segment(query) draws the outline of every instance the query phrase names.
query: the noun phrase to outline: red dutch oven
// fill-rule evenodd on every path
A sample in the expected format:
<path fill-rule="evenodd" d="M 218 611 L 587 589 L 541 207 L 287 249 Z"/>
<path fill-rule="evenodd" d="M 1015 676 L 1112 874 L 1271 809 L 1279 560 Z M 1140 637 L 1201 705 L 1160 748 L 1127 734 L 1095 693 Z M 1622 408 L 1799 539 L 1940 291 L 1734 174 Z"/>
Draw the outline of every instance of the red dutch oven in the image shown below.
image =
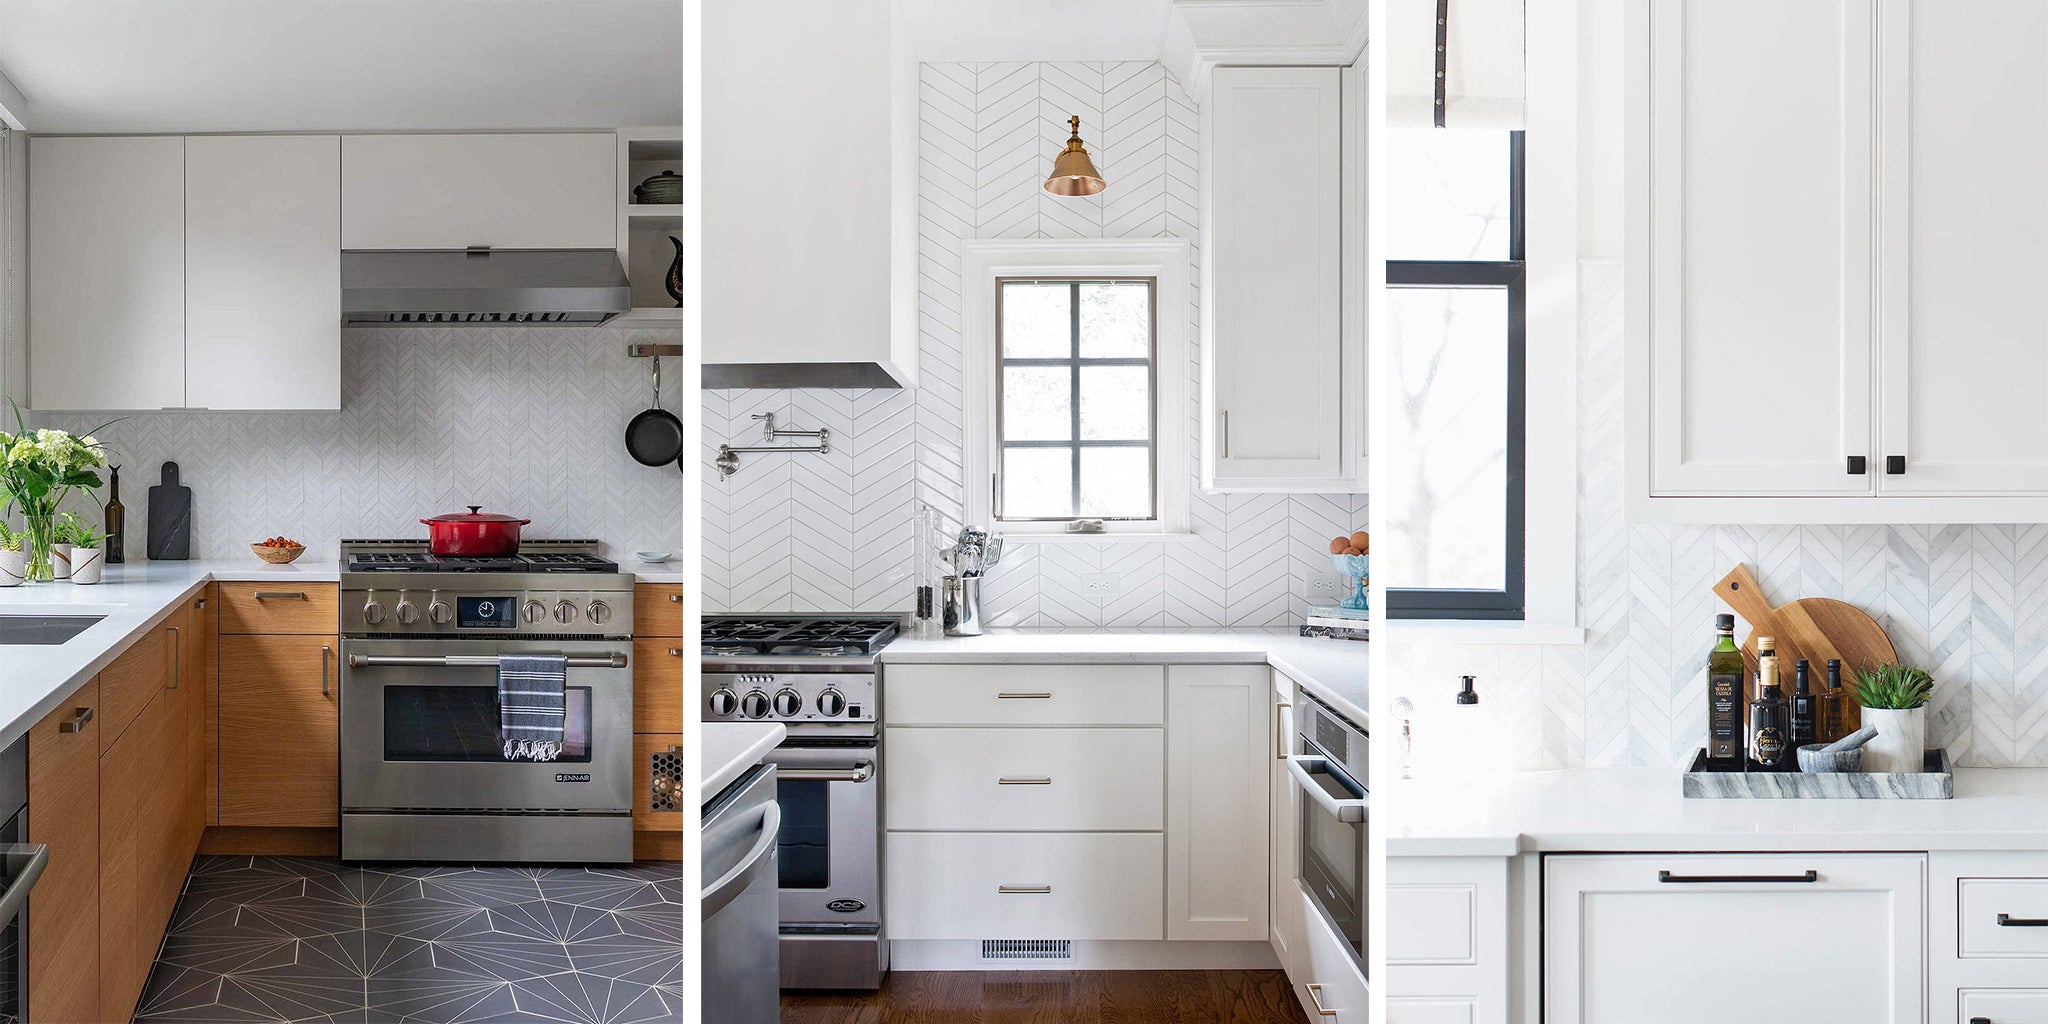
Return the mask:
<path fill-rule="evenodd" d="M 519 548 L 521 526 L 530 524 L 531 520 L 493 513 L 482 513 L 479 506 L 469 506 L 468 513 L 450 513 L 419 521 L 430 527 L 430 550 L 433 555 L 443 557 L 501 557 L 516 554 Z"/>

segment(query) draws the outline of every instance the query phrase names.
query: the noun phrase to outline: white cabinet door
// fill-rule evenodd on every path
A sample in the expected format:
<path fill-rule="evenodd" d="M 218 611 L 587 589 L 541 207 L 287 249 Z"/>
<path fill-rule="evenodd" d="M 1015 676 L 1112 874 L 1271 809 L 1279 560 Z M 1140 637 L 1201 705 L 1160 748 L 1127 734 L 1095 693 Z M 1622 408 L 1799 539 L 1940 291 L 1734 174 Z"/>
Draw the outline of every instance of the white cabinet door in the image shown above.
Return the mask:
<path fill-rule="evenodd" d="M 1634 19 L 1630 86 L 1630 335 L 1641 363 L 1629 378 L 1648 387 L 1633 407 L 1646 413 L 1648 490 L 1651 495 L 1843 495 L 1872 493 L 1883 454 L 1873 449 L 1870 402 L 1873 349 L 1872 138 L 1877 96 L 1872 73 L 1875 0 L 1651 0 Z M 1850 473 L 1849 457 L 1867 457 L 1864 474 Z"/>
<path fill-rule="evenodd" d="M 1170 939 L 1259 941 L 1268 937 L 1267 846 L 1271 712 L 1269 669 L 1251 665 L 1173 665 L 1167 670 L 1166 936 Z"/>
<path fill-rule="evenodd" d="M 2029 989 L 1988 989 L 1976 991 L 1965 989 L 1957 993 L 1957 1019 L 1965 1024 L 2048 1024 L 2048 988 Z"/>
<path fill-rule="evenodd" d="M 1295 990 L 1302 996 L 1309 1021 L 1319 1024 L 1365 1024 L 1369 1019 L 1369 991 L 1365 976 L 1352 952 L 1297 885 L 1291 895 L 1305 921 L 1304 948 L 1300 957 L 1299 980 Z M 1389 1018 L 1399 1024 L 1408 1024 L 1409 1018 L 1403 1013 Z"/>
<path fill-rule="evenodd" d="M 1277 670 L 1272 672 L 1275 730 L 1268 764 L 1270 813 L 1268 902 L 1271 909 L 1270 940 L 1280 964 L 1291 980 L 1300 983 L 1296 961 L 1304 942 L 1300 900 L 1296 899 L 1300 821 L 1299 792 L 1286 768 L 1286 757 L 1295 743 L 1296 732 L 1294 710 L 1295 682 Z"/>
<path fill-rule="evenodd" d="M 616 142 L 613 134 L 346 135 L 342 141 L 342 248 L 354 250 L 398 249 L 460 249 L 476 245 L 508 249 L 617 247 Z"/>
<path fill-rule="evenodd" d="M 1213 71 L 1204 142 L 1204 197 L 1209 250 L 1204 258 L 1204 482 L 1217 490 L 1347 490 L 1355 454 L 1346 443 L 1345 375 L 1363 373 L 1362 366 L 1347 365 L 1342 336 L 1341 240 L 1343 223 L 1341 69 L 1332 67 L 1220 68 Z"/>
<path fill-rule="evenodd" d="M 213 409 L 340 409 L 340 139 L 336 136 L 202 136 L 185 140 L 186 348 L 187 405 Z"/>
<path fill-rule="evenodd" d="M 1544 859 L 1543 988 L 1546 1020 L 1604 1024 L 1655 1020 L 1665 1024 L 1714 1024 L 1751 1016 L 1766 1006 L 1772 1019 L 1908 1024 L 1923 1019 L 1924 856 L 1895 854 L 1735 854 L 1731 855 L 1568 855 Z M 1740 965 L 1720 972 L 1702 967 L 1715 963 Z M 1770 955 L 1783 950 L 1800 950 L 1797 958 Z"/>
<path fill-rule="evenodd" d="M 34 137 L 29 145 L 29 405 L 38 410 L 151 410 L 185 405 L 185 337 L 184 138 L 174 137 Z"/>

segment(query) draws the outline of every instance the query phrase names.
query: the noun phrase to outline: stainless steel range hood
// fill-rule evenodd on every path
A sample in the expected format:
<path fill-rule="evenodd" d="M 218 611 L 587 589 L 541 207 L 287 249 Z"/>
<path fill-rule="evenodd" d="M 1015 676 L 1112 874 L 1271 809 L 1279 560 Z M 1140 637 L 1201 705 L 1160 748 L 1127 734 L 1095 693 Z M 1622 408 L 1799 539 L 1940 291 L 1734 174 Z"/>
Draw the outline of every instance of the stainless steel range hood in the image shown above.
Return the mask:
<path fill-rule="evenodd" d="M 629 284 L 615 250 L 497 250 L 475 249 L 466 251 L 344 251 L 341 255 L 342 316 L 345 325 L 362 326 L 557 324 L 598 325 L 631 308 Z"/>

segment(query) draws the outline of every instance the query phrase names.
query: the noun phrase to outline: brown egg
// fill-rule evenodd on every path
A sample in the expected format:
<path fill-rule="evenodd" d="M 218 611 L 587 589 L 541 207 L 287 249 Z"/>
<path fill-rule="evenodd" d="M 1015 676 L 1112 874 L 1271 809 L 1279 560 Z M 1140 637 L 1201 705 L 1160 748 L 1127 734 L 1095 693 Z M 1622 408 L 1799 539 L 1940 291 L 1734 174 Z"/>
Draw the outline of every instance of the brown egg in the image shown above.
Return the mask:
<path fill-rule="evenodd" d="M 1329 548 L 1329 552 L 1333 554 L 1341 554 L 1351 545 L 1348 537 L 1336 537 L 1330 543 Z"/>
<path fill-rule="evenodd" d="M 1347 555 L 1360 555 L 1364 553 L 1359 548 L 1353 547 L 1347 547 L 1343 553 Z"/>
<path fill-rule="evenodd" d="M 1362 551 L 1369 548 L 1369 534 L 1365 531 L 1361 530 L 1351 534 L 1348 540 L 1348 546 L 1359 549 Z"/>

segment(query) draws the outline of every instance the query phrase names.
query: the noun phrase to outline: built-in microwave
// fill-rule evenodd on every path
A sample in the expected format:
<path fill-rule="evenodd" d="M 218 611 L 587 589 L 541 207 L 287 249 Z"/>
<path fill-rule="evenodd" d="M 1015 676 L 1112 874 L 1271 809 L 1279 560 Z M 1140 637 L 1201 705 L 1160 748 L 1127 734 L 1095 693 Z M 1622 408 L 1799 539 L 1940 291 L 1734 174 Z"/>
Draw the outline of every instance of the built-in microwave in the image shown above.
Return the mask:
<path fill-rule="evenodd" d="M 1367 959 L 1366 926 L 1370 888 L 1367 873 L 1369 833 L 1369 737 L 1367 732 L 1312 696 L 1304 693 L 1299 704 L 1297 750 L 1289 756 L 1288 769 L 1302 796 L 1297 877 L 1313 903 L 1346 942 L 1364 973 Z"/>

